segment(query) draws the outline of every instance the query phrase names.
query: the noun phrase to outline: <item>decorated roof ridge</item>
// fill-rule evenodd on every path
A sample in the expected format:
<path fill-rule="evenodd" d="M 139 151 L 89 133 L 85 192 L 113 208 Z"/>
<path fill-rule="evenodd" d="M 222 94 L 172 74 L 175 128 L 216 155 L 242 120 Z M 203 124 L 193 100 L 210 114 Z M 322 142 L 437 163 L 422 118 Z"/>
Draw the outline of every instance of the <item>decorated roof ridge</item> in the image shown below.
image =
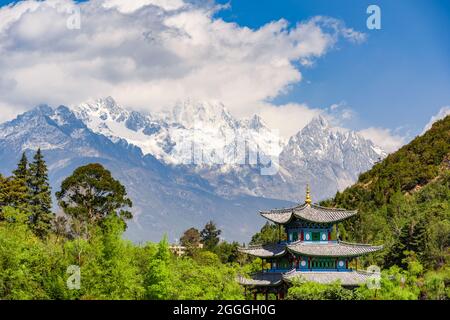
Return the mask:
<path fill-rule="evenodd" d="M 318 204 L 313 204 L 310 206 L 320 209 L 328 210 L 339 211 L 352 212 L 356 213 L 359 211 L 357 210 L 350 210 L 342 208 L 328 207 L 321 206 Z"/>
<path fill-rule="evenodd" d="M 382 249 L 385 246 L 381 245 L 366 244 L 360 243 L 355 243 L 349 242 L 338 240 L 337 241 L 338 243 L 346 245 L 360 246 L 364 246 L 378 248 Z"/>

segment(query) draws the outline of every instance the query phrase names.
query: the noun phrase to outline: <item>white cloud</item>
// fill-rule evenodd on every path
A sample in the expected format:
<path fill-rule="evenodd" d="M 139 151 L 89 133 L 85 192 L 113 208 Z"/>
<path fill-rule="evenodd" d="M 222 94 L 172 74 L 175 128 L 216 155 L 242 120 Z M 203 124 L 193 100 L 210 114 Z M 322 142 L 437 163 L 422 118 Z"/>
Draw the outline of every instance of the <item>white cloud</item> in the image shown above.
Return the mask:
<path fill-rule="evenodd" d="M 288 138 L 295 134 L 305 126 L 316 116 L 323 113 L 323 111 L 319 109 L 313 109 L 304 104 L 299 104 L 291 103 L 286 105 L 276 106 L 267 104 L 261 106 L 259 114 L 271 129 L 277 129 L 283 138 Z"/>
<path fill-rule="evenodd" d="M 422 134 L 429 130 L 435 122 L 444 118 L 449 115 L 450 115 L 450 106 L 443 106 L 436 115 L 432 116 L 430 120 L 426 125 L 423 130 L 421 134 Z"/>
<path fill-rule="evenodd" d="M 297 63 L 310 64 L 328 52 L 342 38 L 354 42 L 364 41 L 365 35 L 346 27 L 342 21 L 326 17 L 316 17 L 293 26 L 284 20 L 274 21 L 255 29 L 224 21 L 215 16 L 216 4 L 201 5 L 175 0 L 142 0 L 136 1 L 96 0 L 75 4 L 69 0 L 49 0 L 45 1 L 26 1 L 0 8 L 0 56 L 9 58 L 0 60 L 0 98 L 2 114 L 9 114 L 41 103 L 73 105 L 93 98 L 112 96 L 122 105 L 148 112 L 172 106 L 175 101 L 191 98 L 199 100 L 221 100 L 236 116 L 248 116 L 254 113 L 261 113 L 267 121 L 291 133 L 298 122 L 297 130 L 315 111 L 303 105 L 272 106 L 266 102 L 286 92 L 292 84 L 301 82 L 302 76 Z M 81 7 L 81 30 L 70 30 L 65 26 L 70 14 L 65 8 L 75 5 Z"/>
<path fill-rule="evenodd" d="M 399 149 L 405 142 L 406 138 L 401 136 L 394 133 L 389 129 L 383 128 L 370 127 L 370 128 L 365 129 L 358 132 L 365 138 L 371 140 L 375 144 L 380 147 L 387 152 L 391 153 Z"/>
<path fill-rule="evenodd" d="M 181 8 L 186 4 L 181 0 L 131 0 L 133 1 L 127 0 L 105 0 L 103 4 L 104 8 L 115 8 L 123 13 L 132 13 L 141 8 L 145 6 L 151 5 L 159 7 L 167 11 L 176 10 Z"/>

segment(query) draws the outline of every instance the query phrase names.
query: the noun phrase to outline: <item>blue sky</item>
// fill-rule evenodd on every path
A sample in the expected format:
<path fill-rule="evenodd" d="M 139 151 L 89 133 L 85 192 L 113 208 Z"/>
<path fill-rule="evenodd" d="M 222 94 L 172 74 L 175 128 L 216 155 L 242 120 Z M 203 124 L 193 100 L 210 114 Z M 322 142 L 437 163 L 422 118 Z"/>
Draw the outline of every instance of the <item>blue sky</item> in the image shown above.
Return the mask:
<path fill-rule="evenodd" d="M 306 102 L 310 105 L 320 107 L 342 102 L 357 112 L 357 116 L 351 125 L 357 128 L 368 126 L 388 127 L 392 129 L 401 128 L 402 133 L 418 134 L 431 116 L 437 113 L 442 106 L 450 105 L 450 1 L 410 0 L 380 1 L 353 1 L 349 0 L 331 1 L 326 0 L 304 1 L 293 0 L 281 1 L 260 0 L 256 1 L 231 1 L 231 9 L 220 12 L 223 19 L 256 28 L 270 21 L 285 18 L 293 24 L 316 15 L 326 15 L 341 19 L 350 27 L 369 35 L 365 43 L 357 45 L 346 43 L 340 43 L 337 49 L 330 52 L 310 68 L 303 69 L 303 80 L 287 94 L 276 99 L 277 104 L 289 101 Z M 367 30 L 366 25 L 366 8 L 371 4 L 377 4 L 381 9 L 382 30 Z"/>
<path fill-rule="evenodd" d="M 290 103 L 305 104 L 311 108 L 325 109 L 334 104 L 338 104 L 353 111 L 353 117 L 345 122 L 345 126 L 352 129 L 360 130 L 371 127 L 387 128 L 394 134 L 411 138 L 420 133 L 425 125 L 442 107 L 450 105 L 450 1 L 410 0 L 365 1 L 343 0 L 316 0 L 312 1 L 286 0 L 277 1 L 265 0 L 254 1 L 240 0 L 227 1 L 219 0 L 215 2 L 225 4 L 230 3 L 230 8 L 218 11 L 217 16 L 227 22 L 237 23 L 241 27 L 249 27 L 254 31 L 273 21 L 285 18 L 293 29 L 297 22 L 303 22 L 315 16 L 329 16 L 343 21 L 346 26 L 367 35 L 367 40 L 359 44 L 341 41 L 319 58 L 315 59 L 312 66 L 298 66 L 303 79 L 289 86 L 286 92 L 269 101 L 273 105 L 282 105 Z M 377 4 L 381 9 L 381 30 L 368 30 L 366 26 L 367 15 L 366 10 L 370 4 Z M 22 104 L 28 103 L 49 102 L 44 94 L 35 94 L 36 100 L 20 100 Z M 55 95 L 55 101 L 69 104 L 72 100 L 64 101 L 64 90 L 55 90 L 60 96 Z M 76 88 L 76 95 L 86 88 Z M 0 1 L 0 5 L 4 5 L 12 1 Z M 52 42 L 47 40 L 44 45 Z M 10 100 L 9 105 L 16 101 Z M 104 86 L 98 86 L 103 90 Z"/>

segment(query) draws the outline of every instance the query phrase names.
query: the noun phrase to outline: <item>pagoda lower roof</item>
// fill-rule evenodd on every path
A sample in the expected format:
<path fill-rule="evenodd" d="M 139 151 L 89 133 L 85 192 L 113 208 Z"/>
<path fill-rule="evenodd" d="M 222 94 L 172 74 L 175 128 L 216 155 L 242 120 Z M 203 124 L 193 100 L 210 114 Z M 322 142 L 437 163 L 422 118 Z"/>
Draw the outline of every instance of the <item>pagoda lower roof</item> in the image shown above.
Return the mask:
<path fill-rule="evenodd" d="M 251 275 L 251 278 L 247 278 L 240 276 L 237 279 L 240 284 L 246 286 L 277 286 L 283 283 L 283 274 L 281 273 L 267 272 L 258 272 L 260 273 L 255 273 Z"/>
<path fill-rule="evenodd" d="M 307 256 L 334 257 L 354 257 L 374 252 L 381 250 L 384 246 L 375 246 L 364 244 L 349 243 L 340 241 L 323 243 L 308 242 L 302 241 L 298 241 L 287 245 L 288 250 L 294 253 Z"/>
<path fill-rule="evenodd" d="M 286 224 L 294 217 L 310 222 L 319 223 L 335 223 L 349 218 L 357 214 L 357 210 L 353 211 L 336 208 L 328 208 L 320 206 L 316 204 L 309 204 L 305 203 L 294 207 L 279 209 L 274 209 L 267 211 L 260 211 L 260 214 L 265 218 L 277 224 Z"/>
<path fill-rule="evenodd" d="M 282 277 L 285 282 L 291 282 L 296 279 L 315 282 L 323 284 L 329 284 L 338 281 L 344 286 L 357 286 L 367 282 L 374 273 L 370 273 L 361 271 L 302 271 L 292 270 L 292 271 L 284 273 Z"/>
<path fill-rule="evenodd" d="M 262 258 L 282 257 L 287 251 L 300 255 L 323 257 L 354 257 L 378 251 L 382 249 L 382 246 L 375 246 L 363 244 L 349 243 L 340 241 L 320 242 L 314 242 L 298 241 L 290 244 L 285 243 L 250 246 L 247 248 L 239 248 L 239 251 L 250 255 Z"/>
<path fill-rule="evenodd" d="M 282 256 L 286 253 L 286 243 L 278 243 L 278 244 L 256 245 L 250 246 L 247 248 L 239 248 L 239 251 L 250 255 L 262 258 L 266 258 Z"/>
<path fill-rule="evenodd" d="M 262 287 L 271 287 L 278 286 L 283 283 L 291 283 L 296 280 L 301 280 L 315 282 L 323 284 L 329 284 L 338 281 L 344 286 L 357 286 L 367 282 L 373 274 L 362 271 L 299 271 L 294 269 L 285 273 L 261 272 L 253 274 L 248 278 L 240 276 L 237 279 L 240 284 L 245 286 Z"/>

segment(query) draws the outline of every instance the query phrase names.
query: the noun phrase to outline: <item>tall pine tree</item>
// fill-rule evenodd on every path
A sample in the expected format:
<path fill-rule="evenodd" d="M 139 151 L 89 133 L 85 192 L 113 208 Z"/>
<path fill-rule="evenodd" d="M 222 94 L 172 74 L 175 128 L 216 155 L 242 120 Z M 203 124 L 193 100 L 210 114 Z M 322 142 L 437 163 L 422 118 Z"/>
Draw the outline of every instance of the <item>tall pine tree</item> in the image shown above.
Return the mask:
<path fill-rule="evenodd" d="M 11 179 L 11 185 L 13 186 L 15 185 L 18 192 L 16 195 L 17 201 L 21 205 L 19 206 L 22 210 L 29 211 L 30 209 L 30 201 L 31 197 L 30 178 L 31 180 L 28 160 L 26 155 L 24 151 L 20 160 L 17 166 L 17 169 L 13 171 L 13 176 L 9 179 Z"/>
<path fill-rule="evenodd" d="M 24 151 L 22 154 L 22 156 L 17 166 L 17 169 L 13 171 L 14 176 L 19 179 L 23 179 L 28 182 L 29 178 L 28 160 Z"/>
<path fill-rule="evenodd" d="M 34 230 L 35 234 L 41 237 L 45 237 L 51 229 L 52 223 L 54 216 L 51 211 L 52 204 L 51 195 L 51 189 L 48 180 L 48 170 L 41 151 L 42 150 L 38 149 L 30 166 L 30 179 L 29 183 L 30 191 L 30 202 L 32 211 L 31 220 L 32 229 Z"/>

